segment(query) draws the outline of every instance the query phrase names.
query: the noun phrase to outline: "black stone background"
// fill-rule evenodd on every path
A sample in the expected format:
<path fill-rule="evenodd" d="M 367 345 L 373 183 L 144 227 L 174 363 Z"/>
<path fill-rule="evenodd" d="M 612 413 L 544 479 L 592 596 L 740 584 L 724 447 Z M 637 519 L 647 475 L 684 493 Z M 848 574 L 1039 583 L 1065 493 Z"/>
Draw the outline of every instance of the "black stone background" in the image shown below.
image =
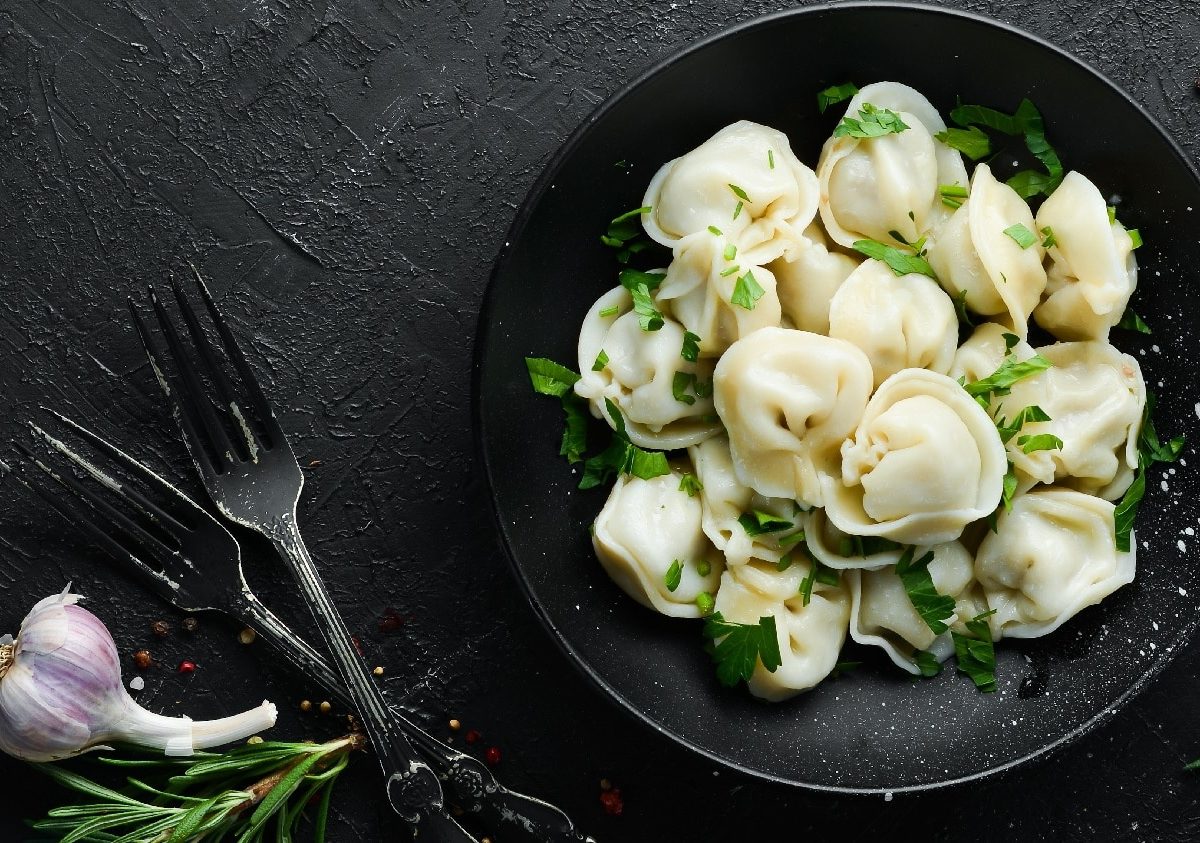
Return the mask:
<path fill-rule="evenodd" d="M 602 841 L 750 840 L 782 833 L 802 839 L 866 840 L 903 833 L 948 840 L 1193 840 L 1200 834 L 1200 782 L 1180 770 L 1200 750 L 1195 681 L 1200 651 L 1188 649 L 1127 708 L 1065 751 L 980 783 L 931 794 L 848 798 L 790 790 L 714 769 L 609 705 L 567 663 L 526 606 L 499 547 L 472 446 L 469 409 L 471 351 L 478 309 L 492 262 L 517 208 L 547 158 L 599 102 L 672 49 L 782 5 L 694 0 L 640 4 L 590 0 L 417 2 L 0 0 L 0 386 L 2 439 L 21 435 L 21 422 L 44 403 L 78 416 L 198 489 L 129 327 L 123 299 L 193 262 L 204 272 L 253 357 L 302 461 L 309 463 L 301 523 L 335 596 L 372 662 L 386 666 L 387 693 L 439 732 L 455 716 L 503 750 L 502 779 L 560 804 Z M 296 702 L 317 692 L 273 665 L 263 645 L 241 646 L 234 625 L 206 615 L 196 633 L 153 639 L 150 621 L 182 618 L 116 573 L 62 521 L 7 482 L 0 484 L 0 626 L 14 632 L 31 603 L 73 581 L 111 628 L 124 655 L 148 645 L 162 665 L 147 672 L 143 703 L 157 710 L 210 718 L 271 698 L 283 709 L 275 734 L 283 739 L 330 734 L 336 720 L 297 714 Z M 945 3 L 1020 25 L 1083 57 L 1137 96 L 1196 158 L 1200 125 L 1200 9 L 1193 0 L 958 1 Z M 370 759 L 363 757 L 338 786 L 331 841 L 400 839 Z M 21 822 L 62 796 L 21 764 L 3 759 L 0 841 L 24 839 Z M 312 627 L 276 561 L 252 547 L 250 580 L 267 602 L 305 631 Z M 604 816 L 598 797 L 602 776 L 622 789 L 624 816 Z M 405 619 L 399 632 L 382 633 L 377 624 L 390 606 Z M 182 657 L 200 663 L 190 678 L 174 672 Z"/>

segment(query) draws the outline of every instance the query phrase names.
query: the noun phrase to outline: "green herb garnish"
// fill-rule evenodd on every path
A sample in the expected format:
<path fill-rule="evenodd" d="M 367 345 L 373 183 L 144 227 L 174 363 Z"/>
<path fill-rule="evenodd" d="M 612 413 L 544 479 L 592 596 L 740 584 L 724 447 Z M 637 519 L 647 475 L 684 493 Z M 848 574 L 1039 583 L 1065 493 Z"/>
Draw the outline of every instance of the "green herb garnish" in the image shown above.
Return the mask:
<path fill-rule="evenodd" d="M 1026 249 L 1033 245 L 1037 242 L 1037 236 L 1027 227 L 1021 223 L 1017 223 L 1007 228 L 1002 231 L 1019 245 L 1022 249 Z"/>
<path fill-rule="evenodd" d="M 630 442 L 626 430 L 624 418 L 619 409 L 609 398 L 605 398 L 605 408 L 615 427 L 611 442 L 605 450 L 585 461 L 583 475 L 579 485 L 579 489 L 588 489 L 604 484 L 618 473 L 629 474 L 642 479 L 650 479 L 670 473 L 670 468 L 664 453 L 644 450 Z"/>
<path fill-rule="evenodd" d="M 698 359 L 699 353 L 699 345 L 701 338 L 697 335 L 689 331 L 685 331 L 682 344 L 681 353 L 681 357 L 690 362 L 694 362 Z"/>
<path fill-rule="evenodd" d="M 613 305 L 599 310 L 598 314 L 601 318 L 605 318 L 618 314 L 620 309 L 618 305 Z"/>
<path fill-rule="evenodd" d="M 1041 233 L 1044 237 L 1042 244 L 1043 248 L 1049 249 L 1057 245 L 1057 240 L 1051 227 L 1047 226 L 1040 229 Z"/>
<path fill-rule="evenodd" d="M 736 257 L 737 251 L 737 247 L 733 244 L 728 244 L 723 251 L 723 259 L 727 261 L 731 261 Z"/>
<path fill-rule="evenodd" d="M 859 90 L 854 84 L 850 82 L 831 86 L 817 93 L 818 108 L 820 113 L 824 113 L 829 106 L 848 100 L 855 96 Z"/>
<path fill-rule="evenodd" d="M 701 559 L 696 565 L 698 575 L 702 577 L 708 577 L 711 572 L 711 563 L 706 559 Z"/>
<path fill-rule="evenodd" d="M 977 161 L 991 154 L 991 145 L 988 135 L 976 126 L 971 126 L 967 128 L 958 128 L 952 127 L 933 135 L 937 140 Z"/>
<path fill-rule="evenodd" d="M 967 292 L 964 288 L 956 295 L 952 297 L 958 319 L 964 324 L 969 327 L 974 327 L 975 325 L 969 314 L 966 302 Z"/>
<path fill-rule="evenodd" d="M 930 678 L 939 675 L 942 669 L 942 665 L 933 653 L 926 651 L 916 651 L 913 657 L 913 661 L 923 677 Z"/>
<path fill-rule="evenodd" d="M 865 139 L 880 137 L 889 134 L 898 134 L 910 128 L 902 119 L 898 113 L 885 109 L 880 109 L 869 103 L 863 103 L 857 117 L 845 116 L 834 130 L 834 137 L 851 137 Z"/>
<path fill-rule="evenodd" d="M 779 649 L 776 624 L 774 616 L 761 617 L 756 625 L 727 622 L 719 612 L 707 619 L 702 634 L 713 642 L 711 654 L 716 665 L 718 678 L 722 685 L 729 687 L 737 684 L 739 680 L 749 681 L 759 662 L 769 672 L 774 672 L 782 663 Z"/>
<path fill-rule="evenodd" d="M 1050 361 L 1040 355 L 1036 355 L 1026 360 L 1020 361 L 1008 356 L 991 376 L 977 381 L 964 384 L 964 389 L 986 408 L 990 398 L 1007 394 L 1013 385 L 1023 379 L 1034 375 L 1051 367 Z"/>
<path fill-rule="evenodd" d="M 1036 435 L 1026 435 L 1020 436 L 1017 440 L 1017 444 L 1022 450 L 1026 454 L 1047 450 L 1061 450 L 1063 446 L 1062 440 L 1058 437 L 1052 434 L 1038 434 Z"/>
<path fill-rule="evenodd" d="M 752 270 L 748 270 L 745 274 L 737 278 L 731 298 L 731 304 L 742 307 L 747 310 L 753 310 L 757 302 L 765 294 L 765 290 L 758 283 L 753 274 Z"/>
<path fill-rule="evenodd" d="M 767 152 L 769 169 L 775 169 L 775 164 L 773 150 L 774 149 L 768 148 Z"/>
<path fill-rule="evenodd" d="M 744 529 L 747 535 L 753 537 L 761 535 L 790 529 L 795 526 L 793 522 L 775 515 L 756 510 L 752 510 L 739 516 L 738 521 Z"/>
<path fill-rule="evenodd" d="M 799 593 L 802 597 L 802 604 L 807 607 L 811 600 L 812 592 L 815 582 L 836 587 L 840 582 L 840 571 L 826 566 L 817 560 L 809 557 L 810 570 L 800 584 Z"/>
<path fill-rule="evenodd" d="M 670 565 L 664 577 L 664 582 L 666 587 L 669 592 L 675 592 L 680 584 L 681 580 L 683 567 L 681 561 L 676 559 Z"/>
<path fill-rule="evenodd" d="M 627 290 L 632 293 L 640 286 L 645 287 L 648 292 L 653 292 L 658 288 L 666 277 L 664 273 L 645 272 L 633 269 L 623 269 L 619 274 L 619 283 Z"/>
<path fill-rule="evenodd" d="M 963 128 L 981 125 L 1008 135 L 1022 135 L 1028 150 L 1046 169 L 1045 173 L 1032 170 L 1024 170 L 1014 175 L 1007 182 L 1022 198 L 1027 199 L 1040 193 L 1048 195 L 1062 182 L 1064 169 L 1056 152 L 1046 139 L 1044 122 L 1040 113 L 1030 100 L 1023 99 L 1014 114 L 1010 115 L 992 108 L 975 105 L 960 105 L 951 112 L 951 120 Z"/>
<path fill-rule="evenodd" d="M 875 240 L 863 239 L 854 242 L 853 249 L 869 257 L 883 262 L 898 276 L 903 276 L 909 274 L 920 274 L 936 279 L 933 269 L 923 255 L 906 252 Z"/>
<path fill-rule="evenodd" d="M 691 473 L 684 473 L 681 478 L 679 490 L 685 492 L 689 497 L 693 497 L 699 492 L 703 490 L 703 486 L 697 476 Z"/>
<path fill-rule="evenodd" d="M 1002 443 L 1007 444 L 1019 431 L 1027 423 L 1052 421 L 1051 417 L 1037 405 L 1031 405 L 1022 409 L 1012 421 L 1008 422 L 1002 417 L 996 420 L 996 424 Z"/>
<path fill-rule="evenodd" d="M 721 236 L 724 234 L 720 229 L 713 225 L 708 225 L 707 230 L 715 236 Z"/>
<path fill-rule="evenodd" d="M 1127 309 L 1116 327 L 1127 330 L 1130 330 L 1145 334 L 1151 334 L 1152 332 L 1149 326 L 1131 309 Z"/>
<path fill-rule="evenodd" d="M 958 671 L 968 676 L 980 691 L 990 693 L 996 691 L 995 654 L 990 629 L 986 618 L 996 613 L 994 609 L 980 614 L 965 623 L 968 633 L 952 632 Z"/>
<path fill-rule="evenodd" d="M 663 315 L 655 306 L 646 284 L 640 284 L 631 291 L 635 312 L 638 316 L 640 326 L 642 331 L 651 332 L 660 330 L 665 323 Z"/>
<path fill-rule="evenodd" d="M 1136 250 L 1144 244 L 1139 229 L 1128 229 L 1127 232 L 1130 238 L 1132 245 L 1132 249 Z"/>
<path fill-rule="evenodd" d="M 673 376 L 672 383 L 672 395 L 675 400 L 690 406 L 694 404 L 696 399 L 695 395 L 686 394 L 688 389 L 694 389 L 697 382 L 697 377 L 694 373 L 690 373 L 681 371 L 676 371 Z"/>
<path fill-rule="evenodd" d="M 1185 436 L 1177 436 L 1165 443 L 1160 441 L 1152 417 L 1157 396 L 1148 389 L 1137 444 L 1138 466 L 1134 481 L 1114 510 L 1115 542 L 1118 551 L 1127 552 L 1131 550 L 1131 535 L 1138 508 L 1145 492 L 1147 470 L 1158 462 L 1173 462 L 1178 459 L 1185 443 Z"/>
<path fill-rule="evenodd" d="M 929 628 L 937 635 L 944 633 L 948 627 L 945 621 L 954 615 L 956 601 L 951 597 L 937 592 L 927 567 L 934 557 L 933 551 L 929 551 L 914 561 L 915 549 L 909 546 L 895 565 L 895 573 L 899 577 L 914 608 Z"/>
<path fill-rule="evenodd" d="M 571 464 L 580 461 L 586 448 L 586 419 L 585 402 L 574 393 L 573 387 L 580 377 L 577 373 L 547 358 L 525 358 L 532 386 L 536 393 L 559 398 L 565 414 L 565 425 L 560 452 Z"/>
<path fill-rule="evenodd" d="M 702 616 L 707 616 L 712 613 L 715 605 L 715 600 L 713 596 L 707 592 L 702 592 L 696 596 L 695 602 Z"/>
<path fill-rule="evenodd" d="M 626 264 L 632 255 L 644 250 L 650 245 L 642 236 L 639 218 L 653 209 L 649 206 L 644 206 L 624 213 L 611 220 L 605 233 L 599 238 L 603 244 L 616 250 L 619 263 Z"/>
<path fill-rule="evenodd" d="M 602 348 L 597 356 L 595 361 L 591 367 L 592 371 L 601 371 L 608 365 L 610 358 Z"/>

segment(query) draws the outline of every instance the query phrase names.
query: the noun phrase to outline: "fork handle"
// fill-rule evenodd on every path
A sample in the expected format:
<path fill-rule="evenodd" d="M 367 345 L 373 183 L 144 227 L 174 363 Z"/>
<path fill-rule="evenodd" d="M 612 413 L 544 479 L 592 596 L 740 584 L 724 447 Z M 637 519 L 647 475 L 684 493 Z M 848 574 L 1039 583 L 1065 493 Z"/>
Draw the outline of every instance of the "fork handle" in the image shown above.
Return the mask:
<path fill-rule="evenodd" d="M 354 649 L 350 633 L 323 582 L 301 538 L 294 512 L 277 520 L 268 533 L 277 550 L 292 572 L 322 634 L 363 723 L 364 729 L 385 775 L 388 800 L 394 810 L 411 825 L 417 828 L 437 828 L 442 841 L 474 839 L 454 823 L 431 822 L 431 814 L 439 820 L 445 812 L 440 782 L 431 768 L 416 756 L 415 750 L 391 718 L 379 688 L 371 679 L 366 664 Z M 448 826 L 454 826 L 461 833 L 456 836 Z"/>

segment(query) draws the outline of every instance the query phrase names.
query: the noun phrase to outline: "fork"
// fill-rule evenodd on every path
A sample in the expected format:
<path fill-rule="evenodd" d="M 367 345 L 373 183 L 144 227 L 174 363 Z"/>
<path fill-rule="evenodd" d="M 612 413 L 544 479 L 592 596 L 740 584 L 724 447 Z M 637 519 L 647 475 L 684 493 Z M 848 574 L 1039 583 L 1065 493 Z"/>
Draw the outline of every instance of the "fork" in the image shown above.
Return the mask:
<path fill-rule="evenodd" d="M 244 579 L 239 543 L 209 512 L 144 464 L 96 434 L 53 410 L 43 410 L 90 449 L 87 455 L 63 433 L 52 434 L 33 422 L 29 423 L 41 453 L 14 442 L 26 459 L 13 467 L 0 462 L 14 477 L 69 520 L 77 522 L 99 545 L 121 561 L 159 597 L 186 612 L 219 611 L 253 628 L 303 675 L 314 680 L 343 704 L 352 707 L 354 703 L 327 661 L 258 600 Z M 535 840 L 568 843 L 592 840 L 577 833 L 568 817 L 552 805 L 503 787 L 479 760 L 450 748 L 393 709 L 391 714 L 445 783 L 451 787 L 461 808 L 491 825 L 513 824 Z M 29 472 L 29 463 L 41 471 Z"/>
<path fill-rule="evenodd" d="M 298 528 L 296 511 L 304 475 L 265 397 L 197 271 L 196 280 L 226 352 L 245 390 L 240 392 L 222 366 L 178 283 L 172 278 L 174 295 L 200 360 L 199 371 L 189 359 L 179 335 L 153 288 L 148 293 L 176 372 L 164 365 L 148 330 L 131 301 L 130 306 L 138 333 L 211 499 L 225 518 L 259 532 L 271 541 L 293 574 L 359 713 L 365 731 L 385 775 L 387 797 L 392 809 L 414 828 L 414 835 L 444 841 L 473 839 L 446 813 L 440 781 L 389 715 L 381 693 L 352 644 L 350 634 L 306 548 Z M 216 398 L 207 393 L 201 372 L 208 377 Z"/>

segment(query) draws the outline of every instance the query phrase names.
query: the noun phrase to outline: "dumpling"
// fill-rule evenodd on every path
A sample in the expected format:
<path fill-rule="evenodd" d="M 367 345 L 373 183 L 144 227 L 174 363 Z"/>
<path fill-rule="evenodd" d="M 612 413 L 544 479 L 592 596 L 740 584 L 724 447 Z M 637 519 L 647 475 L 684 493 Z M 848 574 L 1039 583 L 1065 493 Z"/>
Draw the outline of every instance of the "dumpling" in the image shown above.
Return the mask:
<path fill-rule="evenodd" d="M 814 509 L 808 516 L 805 532 L 805 542 L 810 555 L 827 567 L 839 570 L 848 569 L 865 569 L 876 570 L 895 564 L 902 555 L 904 547 L 898 543 L 872 536 L 865 537 L 848 535 L 832 523 L 824 509 Z"/>
<path fill-rule="evenodd" d="M 1034 356 L 1035 352 L 1026 341 L 1020 340 L 1009 350 L 1004 334 L 1012 335 L 1012 329 L 993 322 L 986 322 L 977 326 L 971 335 L 957 350 L 948 372 L 949 376 L 955 379 L 964 378 L 966 383 L 982 380 L 994 374 L 1008 355 L 1021 362 Z"/>
<path fill-rule="evenodd" d="M 695 599 L 703 592 L 715 593 L 725 562 L 701 530 L 701 502 L 679 489 L 682 474 L 676 469 L 669 474 L 645 480 L 627 474 L 619 477 L 593 526 L 593 546 L 602 565 L 612 580 L 638 602 L 663 614 L 675 617 L 695 618 L 702 616 Z M 666 576 L 675 560 L 682 564 L 681 580 L 673 592 L 668 587 Z"/>
<path fill-rule="evenodd" d="M 769 265 L 777 281 L 777 291 L 783 314 L 791 323 L 790 327 L 819 334 L 828 334 L 830 302 L 837 290 L 859 264 L 860 260 L 830 249 L 821 226 L 815 222 L 803 232 L 809 244 L 788 259 L 780 258 Z"/>
<path fill-rule="evenodd" d="M 1036 322 L 1060 340 L 1104 340 L 1123 315 L 1137 282 L 1137 265 L 1131 238 L 1123 225 L 1109 218 L 1106 201 L 1096 186 L 1079 172 L 1071 172 L 1043 204 L 1037 215 L 1038 233 L 1049 227 L 1055 241 L 1048 251 L 1053 262 L 1048 274 L 1047 299 L 1033 312 Z"/>
<path fill-rule="evenodd" d="M 764 496 L 796 500 L 808 505 L 822 505 L 822 476 L 830 477 L 837 471 L 838 448 L 861 417 L 872 386 L 871 366 L 865 355 L 851 343 L 801 331 L 779 328 L 764 328 L 733 344 L 719 360 L 714 375 L 714 398 L 717 412 L 728 432 L 733 463 L 738 479 Z"/>
<path fill-rule="evenodd" d="M 927 257 L 940 283 L 952 297 L 965 293 L 965 305 L 976 313 L 997 317 L 1011 326 L 1011 331 L 1023 340 L 1027 335 L 1029 318 L 1046 286 L 1046 274 L 1042 264 L 1045 251 L 1038 236 L 1026 248 L 1005 231 L 1018 224 L 1034 236 L 1036 225 L 1028 205 L 1011 187 L 995 178 L 986 164 L 979 163 L 972 176 L 969 196 L 929 244 Z"/>
<path fill-rule="evenodd" d="M 871 363 L 876 387 L 893 374 L 905 368 L 924 368 L 944 374 L 953 362 L 958 340 L 958 321 L 954 304 L 936 282 L 920 274 L 910 274 L 898 277 L 886 264 L 876 260 L 867 260 L 848 277 L 834 295 L 829 308 L 829 336 L 851 342 L 865 352 Z"/>
<path fill-rule="evenodd" d="M 858 643 L 882 647 L 895 664 L 908 672 L 916 674 L 920 672 L 913 660 L 915 651 L 932 650 L 941 661 L 954 652 L 949 632 L 936 635 L 915 609 L 894 566 L 880 570 L 855 570 L 846 573 L 851 596 L 850 636 Z M 955 615 L 943 621 L 951 628 L 964 629 L 966 622 L 985 610 L 981 596 L 974 587 L 973 558 L 958 541 L 927 547 L 914 547 L 913 558 L 919 559 L 932 550 L 933 558 L 927 565 L 936 592 L 956 599 Z"/>
<path fill-rule="evenodd" d="M 685 329 L 668 317 L 659 331 L 642 331 L 628 291 L 620 286 L 608 292 L 595 303 L 585 317 L 579 338 L 578 348 L 581 377 L 574 387 L 577 394 L 591 403 L 592 414 L 616 427 L 606 410 L 605 398 L 612 400 L 625 417 L 627 434 L 632 442 L 644 448 L 677 449 L 698 442 L 719 432 L 720 426 L 713 412 L 713 403 L 706 388 L 702 398 L 690 387 L 685 394 L 694 400 L 690 403 L 676 399 L 673 388 L 676 372 L 691 376 L 706 387 L 711 382 L 713 361 L 701 359 L 693 363 L 681 357 Z M 608 359 L 598 370 L 594 370 L 602 351 Z M 600 316 L 601 312 L 613 307 L 619 308 L 613 316 Z"/>
<path fill-rule="evenodd" d="M 1000 502 L 1003 478 L 1007 470 L 1006 454 L 993 420 L 955 381 L 944 375 L 919 369 L 905 369 L 886 380 L 871 399 L 854 434 L 841 446 L 842 466 L 841 478 L 824 477 L 826 514 L 841 531 L 860 536 L 880 536 L 903 544 L 932 545 L 957 539 L 967 524 L 990 514 Z"/>
<path fill-rule="evenodd" d="M 642 204 L 652 209 L 641 218 L 649 238 L 674 249 L 683 238 L 714 226 L 736 244 L 745 262 L 759 266 L 799 247 L 804 229 L 812 222 L 817 211 L 818 186 L 815 174 L 795 157 L 785 134 L 769 127 L 744 120 L 726 126 L 694 150 L 665 164 L 652 178 Z"/>
<path fill-rule="evenodd" d="M 939 185 L 967 184 L 967 175 L 959 153 L 933 137 L 947 127 L 937 111 L 922 94 L 907 86 L 892 82 L 880 82 L 864 87 L 850 102 L 845 116 L 856 117 L 866 104 L 898 113 L 909 129 L 873 138 L 831 137 L 823 147 L 817 169 L 821 192 L 820 217 L 829 235 L 837 244 L 851 249 L 855 241 L 866 238 L 888 243 L 895 242 L 890 232 L 895 231 L 912 243 L 935 227 L 945 216 L 938 192 Z"/>
<path fill-rule="evenodd" d="M 1111 500 L 1119 499 L 1132 482 L 1137 466 L 1137 440 L 1147 392 L 1137 360 L 1105 342 L 1058 343 L 1037 350 L 1052 364 L 1051 368 L 1016 383 L 1008 396 L 1003 397 L 994 414 L 1014 418 L 1025 406 L 1038 405 L 1052 420 L 1026 423 L 1008 443 L 1008 450 L 1023 490 L 1037 483 L 1064 485 Z M 1019 439 L 1024 435 L 1053 434 L 1062 441 L 1062 448 L 1024 453 Z"/>
<path fill-rule="evenodd" d="M 675 256 L 655 297 L 684 328 L 699 337 L 698 345 L 701 356 L 717 356 L 736 340 L 763 327 L 780 325 L 781 311 L 774 274 L 766 267 L 750 265 L 739 259 L 736 248 L 725 236 L 703 231 L 684 238 L 676 248 Z M 747 276 L 761 291 L 758 298 L 741 303 L 734 302 L 737 285 Z"/>
<path fill-rule="evenodd" d="M 763 497 L 739 481 L 734 470 L 728 439 L 719 435 L 687 449 L 702 489 L 698 492 L 702 507 L 702 527 L 709 540 L 722 552 L 730 565 L 749 564 L 753 559 L 777 564 L 786 551 L 779 543 L 779 538 L 805 526 L 805 517 L 790 500 Z M 750 536 L 738 519 L 753 510 L 771 515 L 794 525 L 786 530 Z"/>
<path fill-rule="evenodd" d="M 1048 489 L 1017 496 L 1010 511 L 1000 514 L 996 533 L 987 535 L 980 547 L 975 562 L 975 575 L 984 590 L 988 606 L 997 612 L 988 619 L 995 639 L 1006 637 L 1029 638 L 1047 635 L 1084 608 L 1097 603 L 1134 578 L 1136 541 L 1130 541 L 1130 553 L 1116 551 L 1113 503 L 1074 490 Z"/>
<path fill-rule="evenodd" d="M 760 578 L 745 583 L 742 578 L 749 570 L 732 568 L 723 573 L 714 608 L 728 621 L 739 623 L 757 623 L 761 617 L 774 616 L 782 665 L 770 673 L 759 662 L 748 684 L 750 692 L 757 697 L 770 701 L 780 701 L 815 686 L 833 670 L 845 639 L 850 609 L 850 600 L 845 586 L 814 585 L 809 604 L 805 606 L 801 595 L 795 592 L 785 599 L 780 599 L 780 589 L 764 588 Z M 790 572 L 782 572 L 780 578 L 791 580 Z"/>

